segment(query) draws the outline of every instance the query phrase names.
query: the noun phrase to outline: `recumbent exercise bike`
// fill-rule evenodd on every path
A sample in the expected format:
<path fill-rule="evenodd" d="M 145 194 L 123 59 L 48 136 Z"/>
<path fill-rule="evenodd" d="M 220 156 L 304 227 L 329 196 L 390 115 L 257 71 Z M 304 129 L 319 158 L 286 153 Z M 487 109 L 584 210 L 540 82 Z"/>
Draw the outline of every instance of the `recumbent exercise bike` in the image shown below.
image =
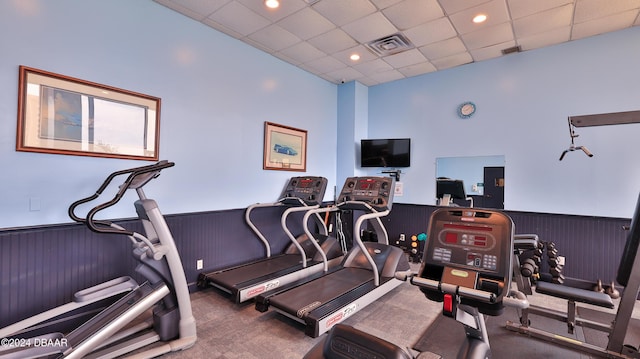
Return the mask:
<path fill-rule="evenodd" d="M 529 305 L 524 293 L 510 289 L 513 270 L 513 252 L 514 230 L 512 220 L 502 212 L 469 208 L 438 208 L 430 217 L 428 237 L 424 251 L 423 263 L 418 273 L 400 272 L 395 276 L 419 287 L 428 299 L 443 303 L 443 315 L 451 317 L 463 324 L 467 337 L 459 350 L 457 358 L 490 358 L 491 352 L 483 315 L 496 316 L 502 314 L 504 307 L 508 306 L 523 309 Z M 304 359 L 322 358 L 326 359 L 376 357 L 411 359 L 412 355 L 394 344 L 344 324 L 336 324 L 326 338 L 314 346 Z"/>

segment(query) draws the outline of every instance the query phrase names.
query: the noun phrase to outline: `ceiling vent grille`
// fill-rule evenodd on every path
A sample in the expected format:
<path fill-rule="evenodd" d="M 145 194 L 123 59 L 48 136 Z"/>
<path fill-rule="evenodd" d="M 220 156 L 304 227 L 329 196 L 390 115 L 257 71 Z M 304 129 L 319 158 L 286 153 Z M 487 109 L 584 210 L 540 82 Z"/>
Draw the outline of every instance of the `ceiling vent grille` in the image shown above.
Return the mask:
<path fill-rule="evenodd" d="M 402 33 L 397 33 L 392 35 L 388 36 L 366 43 L 365 46 L 371 51 L 375 54 L 381 57 L 387 56 L 400 53 L 414 48 L 414 46 Z"/>

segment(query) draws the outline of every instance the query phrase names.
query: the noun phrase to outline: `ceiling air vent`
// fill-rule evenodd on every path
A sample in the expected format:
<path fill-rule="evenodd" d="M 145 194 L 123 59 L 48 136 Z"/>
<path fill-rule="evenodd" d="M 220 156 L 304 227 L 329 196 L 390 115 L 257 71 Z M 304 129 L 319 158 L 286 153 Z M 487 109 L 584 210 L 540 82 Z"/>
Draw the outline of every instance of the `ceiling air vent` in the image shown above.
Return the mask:
<path fill-rule="evenodd" d="M 414 48 L 414 46 L 404 35 L 400 33 L 395 34 L 378 39 L 365 44 L 368 49 L 377 55 L 381 57 L 387 56 L 395 54 L 406 51 L 410 49 Z"/>
<path fill-rule="evenodd" d="M 507 48 L 502 50 L 502 54 L 505 55 L 513 53 L 521 52 L 521 47 L 519 46 L 512 46 L 514 47 Z"/>

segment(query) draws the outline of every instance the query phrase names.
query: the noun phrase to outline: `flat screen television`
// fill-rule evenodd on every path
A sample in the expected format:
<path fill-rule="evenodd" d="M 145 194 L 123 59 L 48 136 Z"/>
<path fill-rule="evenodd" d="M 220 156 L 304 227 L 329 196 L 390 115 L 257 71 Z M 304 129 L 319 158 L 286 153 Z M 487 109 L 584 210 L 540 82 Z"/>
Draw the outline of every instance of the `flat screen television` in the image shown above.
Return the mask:
<path fill-rule="evenodd" d="M 410 167 L 410 138 L 401 138 L 399 139 L 361 139 L 361 167 Z"/>

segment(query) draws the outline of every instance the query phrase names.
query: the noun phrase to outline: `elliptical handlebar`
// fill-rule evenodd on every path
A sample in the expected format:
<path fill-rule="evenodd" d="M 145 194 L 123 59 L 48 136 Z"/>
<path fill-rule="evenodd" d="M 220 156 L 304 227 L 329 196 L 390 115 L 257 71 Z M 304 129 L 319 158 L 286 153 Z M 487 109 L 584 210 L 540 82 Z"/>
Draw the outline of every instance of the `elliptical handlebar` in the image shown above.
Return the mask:
<path fill-rule="evenodd" d="M 68 212 L 70 218 L 77 222 L 82 223 L 88 226 L 90 230 L 98 233 L 117 234 L 133 236 L 134 232 L 112 227 L 111 221 L 97 220 L 92 219 L 98 212 L 114 205 L 120 201 L 127 189 L 139 189 L 145 185 L 152 179 L 157 177 L 162 169 L 173 167 L 176 163 L 163 160 L 151 165 L 143 166 L 117 171 L 110 174 L 94 194 L 88 197 L 76 201 L 70 205 Z M 119 186 L 119 190 L 113 198 L 109 201 L 101 204 L 88 211 L 86 218 L 79 217 L 75 213 L 76 208 L 82 204 L 90 202 L 99 197 L 115 178 L 124 174 L 129 174 L 123 184 Z"/>

